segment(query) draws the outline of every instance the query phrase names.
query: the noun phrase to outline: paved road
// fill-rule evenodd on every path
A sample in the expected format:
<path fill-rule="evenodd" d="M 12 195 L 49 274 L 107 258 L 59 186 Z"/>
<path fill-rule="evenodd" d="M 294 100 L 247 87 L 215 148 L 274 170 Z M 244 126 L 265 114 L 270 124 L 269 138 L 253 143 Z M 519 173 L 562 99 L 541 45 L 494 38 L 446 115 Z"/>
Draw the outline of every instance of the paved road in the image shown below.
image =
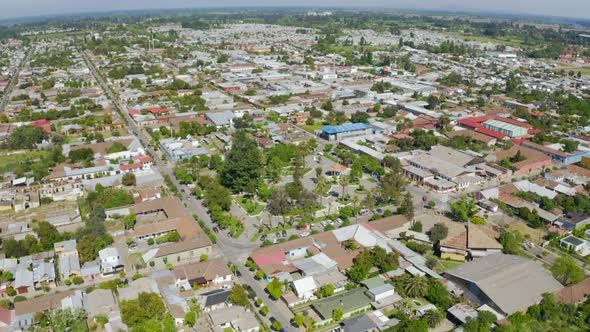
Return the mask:
<path fill-rule="evenodd" d="M 30 48 L 25 51 L 25 56 L 24 56 L 15 72 L 12 75 L 10 81 L 8 85 L 4 91 L 4 95 L 0 103 L 0 113 L 4 112 L 5 108 L 10 100 L 10 96 L 14 87 L 18 81 L 19 74 L 30 55 L 31 50 Z"/>
<path fill-rule="evenodd" d="M 221 232 L 217 234 L 218 238 L 218 246 L 223 257 L 228 261 L 237 266 L 240 273 L 239 280 L 243 283 L 249 285 L 264 302 L 269 308 L 269 317 L 273 317 L 280 322 L 287 331 L 298 331 L 297 328 L 290 326 L 290 321 L 292 314 L 285 304 L 280 301 L 272 301 L 258 282 L 253 277 L 251 273 L 244 266 L 245 260 L 253 249 L 257 248 L 257 243 L 246 243 L 235 241 Z M 148 146 L 150 139 L 146 133 L 136 125 L 129 115 L 127 107 L 120 102 L 110 89 L 87 54 L 82 52 L 83 57 L 99 84 L 124 118 L 126 118 L 130 129 L 140 140 L 146 149 L 153 157 L 155 165 L 163 175 L 169 175 L 174 185 L 178 188 L 185 188 L 176 179 L 170 167 L 159 157 L 159 153 Z M 186 191 L 181 193 L 183 203 L 191 213 L 197 215 L 208 227 L 213 228 L 214 224 L 201 202 L 192 197 Z"/>

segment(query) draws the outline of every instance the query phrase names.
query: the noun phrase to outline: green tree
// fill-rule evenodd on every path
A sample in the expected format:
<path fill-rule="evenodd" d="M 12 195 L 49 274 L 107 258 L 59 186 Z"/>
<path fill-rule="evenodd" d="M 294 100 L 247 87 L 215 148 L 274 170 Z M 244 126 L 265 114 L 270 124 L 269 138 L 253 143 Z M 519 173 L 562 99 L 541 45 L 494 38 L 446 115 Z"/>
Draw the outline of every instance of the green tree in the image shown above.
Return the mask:
<path fill-rule="evenodd" d="M 8 145 L 11 149 L 15 150 L 20 149 L 31 149 L 35 148 L 37 144 L 41 143 L 43 140 L 48 139 L 48 134 L 42 129 L 38 127 L 26 126 L 20 126 L 15 129 L 12 132 L 8 140 Z"/>
<path fill-rule="evenodd" d="M 323 286 L 317 291 L 318 297 L 322 298 L 324 297 L 328 297 L 334 294 L 334 289 L 335 291 L 333 284 L 328 284 Z"/>
<path fill-rule="evenodd" d="M 130 172 L 126 173 L 125 173 L 122 178 L 122 184 L 125 186 L 135 186 L 136 184 L 136 177 L 134 173 Z"/>
<path fill-rule="evenodd" d="M 186 313 L 184 319 L 184 325 L 191 327 L 192 327 L 195 325 L 196 321 L 196 314 L 194 311 L 190 311 Z"/>
<path fill-rule="evenodd" d="M 43 221 L 34 226 L 33 225 L 33 229 L 38 236 L 41 247 L 45 250 L 49 250 L 53 248 L 54 243 L 58 242 L 62 240 L 62 238 L 55 226 L 45 221 Z"/>
<path fill-rule="evenodd" d="M 484 310 L 479 312 L 477 318 L 474 319 L 470 317 L 468 318 L 463 326 L 464 332 L 486 332 L 492 330 L 492 324 L 497 321 L 497 317 L 493 313 Z"/>
<path fill-rule="evenodd" d="M 430 302 L 440 308 L 444 310 L 448 309 L 453 304 L 453 300 L 450 295 L 450 294 L 446 288 L 441 282 L 437 280 L 433 280 L 430 284 L 426 293 L 425 298 Z"/>
<path fill-rule="evenodd" d="M 340 321 L 343 319 L 344 313 L 342 308 L 334 308 L 332 313 L 332 317 L 334 321 Z"/>
<path fill-rule="evenodd" d="M 241 306 L 246 306 L 249 304 L 248 295 L 245 289 L 240 284 L 236 284 L 233 288 L 231 293 L 230 296 L 230 300 L 233 304 Z"/>
<path fill-rule="evenodd" d="M 123 222 L 125 229 L 133 229 L 136 223 L 136 214 L 132 213 L 123 218 Z"/>
<path fill-rule="evenodd" d="M 436 244 L 447 237 L 448 233 L 448 229 L 446 225 L 443 224 L 445 223 L 437 223 L 430 229 L 429 233 L 429 237 L 432 242 Z"/>
<path fill-rule="evenodd" d="M 283 329 L 282 325 L 278 320 L 274 320 L 272 324 L 272 329 L 276 330 L 274 331 L 279 331 Z"/>
<path fill-rule="evenodd" d="M 51 329 L 56 332 L 75 331 L 74 327 L 80 323 L 86 320 L 87 316 L 85 311 L 81 309 L 57 309 L 52 311 L 48 316 L 48 324 Z"/>
<path fill-rule="evenodd" d="M 448 204 L 453 214 L 458 220 L 462 222 L 466 222 L 470 221 L 477 212 L 477 209 L 474 200 L 463 197 L 456 201 Z"/>
<path fill-rule="evenodd" d="M 274 278 L 266 287 L 266 289 L 269 293 L 273 299 L 277 300 L 281 298 L 283 293 L 283 284 L 277 279 L 279 278 Z"/>
<path fill-rule="evenodd" d="M 430 328 L 434 328 L 438 326 L 442 321 L 445 317 L 443 313 L 440 310 L 436 309 L 434 310 L 430 310 L 426 312 L 422 318 L 422 320 L 426 322 Z"/>
<path fill-rule="evenodd" d="M 500 237 L 500 242 L 502 245 L 502 251 L 506 254 L 515 255 L 519 253 L 521 249 L 520 249 L 523 239 L 523 235 L 519 232 L 504 232 Z"/>
<path fill-rule="evenodd" d="M 403 280 L 403 289 L 406 295 L 410 297 L 423 297 L 427 292 L 429 285 L 428 281 L 425 277 L 421 276 L 410 276 Z"/>
<path fill-rule="evenodd" d="M 68 157 L 73 163 L 90 161 L 94 158 L 94 153 L 92 149 L 88 148 L 79 148 L 81 149 L 72 150 L 69 152 Z"/>
<path fill-rule="evenodd" d="M 408 192 L 404 195 L 403 201 L 402 202 L 398 208 L 398 213 L 402 214 L 406 217 L 411 220 L 414 216 L 414 210 L 413 199 L 412 195 Z"/>
<path fill-rule="evenodd" d="M 564 285 L 568 285 L 572 284 L 577 283 L 583 280 L 585 276 L 583 270 L 577 263 L 573 258 L 566 256 L 560 256 L 555 262 L 551 268 L 553 275 L 558 281 Z"/>
<path fill-rule="evenodd" d="M 260 151 L 257 146 L 256 142 L 244 131 L 238 131 L 234 136 L 232 146 L 226 157 L 226 161 L 223 166 L 220 174 L 221 184 L 231 189 L 235 192 L 255 192 L 259 182 L 262 166 L 262 160 Z"/>
<path fill-rule="evenodd" d="M 305 323 L 305 316 L 304 316 L 300 314 L 296 314 L 293 319 L 294 322 L 297 327 L 302 327 Z"/>

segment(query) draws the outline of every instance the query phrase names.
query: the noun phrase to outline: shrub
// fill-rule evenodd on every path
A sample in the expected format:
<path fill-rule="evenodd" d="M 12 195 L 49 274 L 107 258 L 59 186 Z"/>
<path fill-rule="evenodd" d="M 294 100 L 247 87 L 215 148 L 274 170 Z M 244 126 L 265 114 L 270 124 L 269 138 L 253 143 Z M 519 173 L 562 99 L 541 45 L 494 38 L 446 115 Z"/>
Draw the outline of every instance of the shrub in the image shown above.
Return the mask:
<path fill-rule="evenodd" d="M 432 248 L 428 245 L 412 241 L 409 241 L 406 245 L 408 248 L 420 254 L 424 254 L 430 250 Z"/>
<path fill-rule="evenodd" d="M 72 283 L 70 279 L 66 279 L 64 282 L 64 283 L 66 286 L 70 286 Z"/>
<path fill-rule="evenodd" d="M 25 301 L 27 299 L 26 297 L 21 295 L 18 295 L 14 297 L 14 303 Z"/>
<path fill-rule="evenodd" d="M 84 283 L 84 279 L 80 276 L 76 276 L 73 278 L 73 282 L 75 285 L 79 285 L 83 283 Z"/>
<path fill-rule="evenodd" d="M 200 261 L 207 261 L 208 259 L 208 255 L 204 254 L 200 256 Z"/>
<path fill-rule="evenodd" d="M 14 288 L 8 288 L 6 292 L 8 296 L 12 296 L 16 295 L 17 292 L 16 291 Z"/>

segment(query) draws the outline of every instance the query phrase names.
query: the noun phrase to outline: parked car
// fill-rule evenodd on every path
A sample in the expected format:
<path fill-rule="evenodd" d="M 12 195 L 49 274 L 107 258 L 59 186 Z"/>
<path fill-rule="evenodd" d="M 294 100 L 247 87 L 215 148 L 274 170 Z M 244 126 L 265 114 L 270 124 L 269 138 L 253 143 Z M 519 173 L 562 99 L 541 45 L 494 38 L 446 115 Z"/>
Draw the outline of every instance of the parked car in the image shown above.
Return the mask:
<path fill-rule="evenodd" d="M 282 237 L 281 236 L 281 233 L 279 232 L 278 232 L 274 235 L 278 238 Z"/>
<path fill-rule="evenodd" d="M 376 211 L 378 214 L 383 214 L 384 212 L 384 210 L 380 208 L 377 208 Z"/>
<path fill-rule="evenodd" d="M 304 232 L 299 235 L 302 237 L 306 237 L 310 235 L 310 233 L 308 232 Z"/>
<path fill-rule="evenodd" d="M 287 237 L 287 233 L 286 230 L 283 230 L 282 233 L 282 237 Z"/>
<path fill-rule="evenodd" d="M 363 216 L 367 215 L 369 212 L 369 210 L 367 209 L 363 209 L 360 211 L 360 215 Z"/>

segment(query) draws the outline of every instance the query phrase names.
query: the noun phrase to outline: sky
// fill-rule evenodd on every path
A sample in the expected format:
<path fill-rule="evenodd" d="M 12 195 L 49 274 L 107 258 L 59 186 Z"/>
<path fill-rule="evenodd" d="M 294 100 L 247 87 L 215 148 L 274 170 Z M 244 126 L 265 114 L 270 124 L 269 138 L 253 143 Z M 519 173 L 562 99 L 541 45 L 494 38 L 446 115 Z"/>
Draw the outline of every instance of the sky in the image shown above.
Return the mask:
<path fill-rule="evenodd" d="M 358 7 L 360 3 L 356 0 L 253 0 L 247 2 L 243 0 L 98 0 L 0 0 L 0 19 L 36 16 L 123 10 L 178 8 L 193 8 L 245 6 L 295 6 Z M 363 0 L 363 8 L 401 8 L 430 10 L 471 11 L 510 13 L 572 17 L 590 19 L 590 0 Z"/>

